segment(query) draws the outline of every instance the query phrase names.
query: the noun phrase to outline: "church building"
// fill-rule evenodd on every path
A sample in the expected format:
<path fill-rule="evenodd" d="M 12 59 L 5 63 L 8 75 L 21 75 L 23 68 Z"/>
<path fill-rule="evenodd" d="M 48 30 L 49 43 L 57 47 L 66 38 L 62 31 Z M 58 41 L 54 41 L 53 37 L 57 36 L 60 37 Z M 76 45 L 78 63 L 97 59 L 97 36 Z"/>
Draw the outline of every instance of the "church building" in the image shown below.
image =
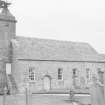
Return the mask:
<path fill-rule="evenodd" d="M 42 39 L 34 38 L 28 38 L 24 37 L 16 36 L 16 22 L 17 22 L 15 18 L 10 12 L 8 9 L 8 4 L 4 2 L 0 5 L 2 10 L 0 14 L 0 91 L 1 93 L 6 86 L 12 95 L 12 93 L 24 93 L 26 87 L 31 93 L 46 92 L 64 92 L 68 91 L 72 88 L 76 90 L 79 90 L 88 89 L 88 82 L 92 80 L 91 79 L 93 74 L 97 76 L 102 82 L 104 82 L 104 78 L 105 64 L 105 56 L 103 56 L 96 51 L 90 44 L 82 42 L 61 41 L 57 40 Z"/>

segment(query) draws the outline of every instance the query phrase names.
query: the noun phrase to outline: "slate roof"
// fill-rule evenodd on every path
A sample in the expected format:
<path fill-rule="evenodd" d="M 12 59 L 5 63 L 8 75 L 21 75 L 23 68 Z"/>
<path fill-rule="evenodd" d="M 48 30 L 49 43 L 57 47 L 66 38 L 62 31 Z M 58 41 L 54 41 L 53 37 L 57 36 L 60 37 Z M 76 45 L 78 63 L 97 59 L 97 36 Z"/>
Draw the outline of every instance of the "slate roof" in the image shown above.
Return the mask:
<path fill-rule="evenodd" d="M 105 59 L 105 54 L 100 54 L 104 59 Z"/>
<path fill-rule="evenodd" d="M 22 59 L 39 60 L 51 60 L 68 61 L 90 61 L 101 62 L 105 62 L 105 59 L 101 56 L 87 43 L 74 42 L 66 41 L 51 40 L 47 39 L 28 38 L 22 37 L 15 37 L 17 38 L 12 40 L 12 41 L 14 56 L 17 59 Z"/>

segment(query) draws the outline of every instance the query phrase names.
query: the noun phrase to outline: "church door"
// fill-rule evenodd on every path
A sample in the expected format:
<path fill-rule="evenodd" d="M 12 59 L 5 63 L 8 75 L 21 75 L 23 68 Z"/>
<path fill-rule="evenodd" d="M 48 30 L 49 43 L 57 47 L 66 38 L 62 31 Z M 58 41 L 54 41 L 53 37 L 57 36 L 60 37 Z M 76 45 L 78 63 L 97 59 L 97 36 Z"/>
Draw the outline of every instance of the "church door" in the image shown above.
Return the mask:
<path fill-rule="evenodd" d="M 49 91 L 51 87 L 51 81 L 50 77 L 46 76 L 45 76 L 43 80 L 44 84 L 44 90 Z"/>

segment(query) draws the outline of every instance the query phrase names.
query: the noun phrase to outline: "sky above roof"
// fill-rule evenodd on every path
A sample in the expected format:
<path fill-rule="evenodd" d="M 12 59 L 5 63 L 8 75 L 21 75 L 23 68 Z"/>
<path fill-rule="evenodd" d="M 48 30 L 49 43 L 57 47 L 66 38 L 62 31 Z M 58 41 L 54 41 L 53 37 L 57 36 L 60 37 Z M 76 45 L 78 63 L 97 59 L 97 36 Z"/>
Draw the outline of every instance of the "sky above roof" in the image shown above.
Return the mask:
<path fill-rule="evenodd" d="M 9 7 L 13 15 L 16 16 L 17 22 L 17 35 L 21 36 L 32 37 L 43 38 L 54 39 L 63 40 L 74 41 L 87 42 L 93 46 L 99 53 L 105 53 L 105 0 L 7 0 L 13 3 L 12 4 L 10 7 Z"/>

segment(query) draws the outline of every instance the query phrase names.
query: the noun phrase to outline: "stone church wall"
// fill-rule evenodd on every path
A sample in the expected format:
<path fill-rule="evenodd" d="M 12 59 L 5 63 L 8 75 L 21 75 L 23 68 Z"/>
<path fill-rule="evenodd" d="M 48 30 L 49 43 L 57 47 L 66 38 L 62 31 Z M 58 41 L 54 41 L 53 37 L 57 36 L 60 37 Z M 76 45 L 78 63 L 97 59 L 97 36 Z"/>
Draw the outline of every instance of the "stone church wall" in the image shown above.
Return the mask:
<path fill-rule="evenodd" d="M 98 63 L 94 63 L 78 62 L 64 62 L 48 61 L 31 61 L 19 60 L 15 60 L 12 64 L 12 73 L 14 77 L 17 84 L 18 88 L 20 92 L 24 92 L 26 86 L 27 87 L 28 87 L 31 92 L 35 92 L 42 91 L 44 88 L 43 83 L 43 79 L 45 75 L 51 77 L 51 88 L 52 90 L 69 89 L 73 87 L 73 71 L 71 71 L 75 68 L 79 71 L 78 73 L 78 77 L 77 81 L 78 87 L 82 88 L 85 87 L 87 82 L 86 77 L 86 68 L 89 68 L 91 72 L 90 75 L 95 74 L 97 74 L 97 69 L 99 68 L 103 71 L 105 71 L 105 64 Z M 30 67 L 34 68 L 35 72 L 35 80 L 31 81 L 29 79 L 29 69 Z M 63 72 L 63 80 L 58 80 L 58 69 L 61 68 L 62 68 Z M 84 82 L 83 80 L 84 78 Z"/>

